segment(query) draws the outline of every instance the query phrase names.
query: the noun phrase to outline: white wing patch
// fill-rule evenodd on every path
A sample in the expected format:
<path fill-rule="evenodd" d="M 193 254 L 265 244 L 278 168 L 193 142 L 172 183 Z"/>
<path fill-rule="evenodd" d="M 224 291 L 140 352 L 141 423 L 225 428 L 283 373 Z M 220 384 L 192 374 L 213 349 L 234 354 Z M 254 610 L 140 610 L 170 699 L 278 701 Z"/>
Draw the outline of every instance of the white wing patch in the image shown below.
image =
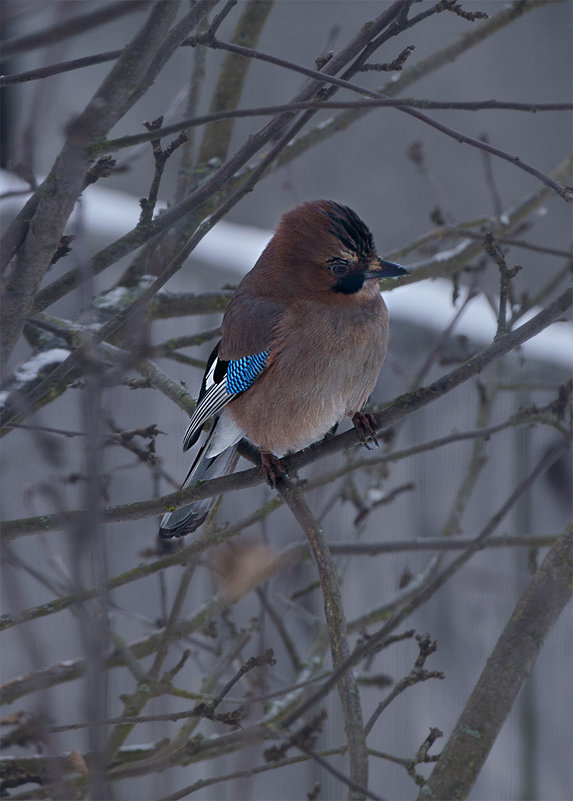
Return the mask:
<path fill-rule="evenodd" d="M 219 358 L 215 358 L 210 368 L 205 376 L 205 392 L 209 391 L 211 387 L 215 384 L 214 380 L 214 376 L 215 370 L 219 362 Z"/>
<path fill-rule="evenodd" d="M 216 357 L 205 378 L 205 390 L 203 395 L 192 415 L 190 422 L 183 441 L 183 449 L 187 451 L 196 440 L 196 435 L 207 421 L 228 404 L 236 395 L 236 393 L 228 393 L 227 389 L 226 374 L 219 383 L 215 383 L 214 378 L 215 371 L 219 363 L 219 359 Z"/>
<path fill-rule="evenodd" d="M 227 362 L 214 356 L 212 362 L 206 372 L 198 404 L 191 418 L 190 423 L 184 438 L 183 447 L 185 451 L 194 444 L 198 437 L 204 423 L 220 411 L 234 398 L 249 388 L 265 369 L 270 350 L 266 350 L 259 353 L 247 355 Z M 215 376 L 221 374 L 221 379 L 217 381 Z"/>

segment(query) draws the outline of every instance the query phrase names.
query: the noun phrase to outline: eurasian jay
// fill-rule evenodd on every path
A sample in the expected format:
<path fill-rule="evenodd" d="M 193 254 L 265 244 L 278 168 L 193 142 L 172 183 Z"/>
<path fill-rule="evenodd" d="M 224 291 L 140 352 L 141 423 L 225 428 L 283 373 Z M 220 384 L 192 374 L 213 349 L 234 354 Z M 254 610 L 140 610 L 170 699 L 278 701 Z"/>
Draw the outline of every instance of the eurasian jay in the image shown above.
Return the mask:
<path fill-rule="evenodd" d="M 221 338 L 208 359 L 197 404 L 182 445 L 185 451 L 197 442 L 207 420 L 214 419 L 183 486 L 231 473 L 237 461 L 237 443 L 244 437 L 260 448 L 263 473 L 271 487 L 285 474 L 280 457 L 307 447 L 323 437 L 346 416 L 350 417 L 363 442 L 374 434 L 372 417 L 360 412 L 376 384 L 388 344 L 388 314 L 377 283 L 380 278 L 405 274 L 406 270 L 377 256 L 371 232 L 353 210 L 335 201 L 320 200 L 302 203 L 283 215 L 273 236 L 253 268 L 240 282 L 223 317 Z M 200 526 L 215 502 L 211 497 L 164 514 L 159 535 L 165 538 L 184 536 Z"/>

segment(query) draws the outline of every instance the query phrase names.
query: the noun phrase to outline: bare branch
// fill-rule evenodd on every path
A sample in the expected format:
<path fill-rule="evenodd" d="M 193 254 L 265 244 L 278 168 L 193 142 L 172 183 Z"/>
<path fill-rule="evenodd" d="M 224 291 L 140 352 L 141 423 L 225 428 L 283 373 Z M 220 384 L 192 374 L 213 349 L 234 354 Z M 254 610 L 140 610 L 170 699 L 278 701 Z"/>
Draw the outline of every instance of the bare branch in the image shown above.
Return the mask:
<path fill-rule="evenodd" d="M 158 134 L 162 137 L 190 128 L 236 119 L 264 116 L 300 111 L 333 110 L 349 110 L 358 109 L 366 111 L 383 108 L 415 108 L 439 110 L 461 110 L 470 111 L 493 110 L 519 111 L 532 113 L 569 111 L 573 110 L 573 103 L 525 103 L 492 100 L 482 101 L 437 101 L 424 99 L 388 97 L 384 98 L 359 101 L 330 100 L 303 101 L 243 109 L 231 109 L 188 118 L 176 123 L 166 126 L 157 133 L 144 133 L 129 135 L 107 141 L 97 148 L 99 152 L 110 152 L 135 146 L 153 140 Z M 361 89 L 362 94 L 367 90 Z"/>
<path fill-rule="evenodd" d="M 325 615 L 329 635 L 333 665 L 335 669 L 346 661 L 350 654 L 346 634 L 346 623 L 336 565 L 330 553 L 326 539 L 319 524 L 315 521 L 299 489 L 286 477 L 277 485 L 278 492 L 289 507 L 306 535 L 319 575 L 322 590 Z M 353 788 L 360 787 L 359 796 L 370 795 L 366 790 L 368 783 L 368 763 L 366 749 L 366 740 L 358 689 L 352 672 L 348 671 L 341 675 L 338 689 L 344 717 L 345 729 L 349 752 L 350 778 Z"/>
<path fill-rule="evenodd" d="M 521 598 L 494 649 L 431 775 L 422 788 L 419 797 L 420 801 L 430 796 L 442 798 L 466 798 L 495 740 L 513 705 L 516 696 L 526 681 L 540 651 L 544 640 L 572 595 L 573 579 L 573 522 L 570 521 L 563 533 L 552 547 Z"/>
<path fill-rule="evenodd" d="M 375 710 L 372 714 L 365 727 L 367 735 L 370 733 L 374 725 L 382 713 L 390 704 L 397 697 L 409 687 L 432 678 L 444 679 L 444 674 L 440 671 L 428 671 L 423 669 L 427 657 L 437 649 L 437 642 L 431 642 L 429 635 L 416 635 L 416 641 L 418 642 L 419 654 L 415 662 L 413 669 L 402 679 L 395 684 L 392 690 L 383 701 L 378 704 Z"/>
<path fill-rule="evenodd" d="M 239 105 L 251 60 L 229 54 L 223 62 L 213 94 L 209 112 L 218 116 L 235 109 Z M 251 0 L 243 5 L 243 10 L 233 33 L 232 41 L 256 45 L 273 3 L 268 0 L 261 2 Z M 199 165 L 208 163 L 212 158 L 224 160 L 227 156 L 233 130 L 232 117 L 226 117 L 226 122 L 221 126 L 207 125 L 205 130 L 197 159 Z M 216 30 L 211 27 L 204 37 L 210 39 L 214 38 Z"/>

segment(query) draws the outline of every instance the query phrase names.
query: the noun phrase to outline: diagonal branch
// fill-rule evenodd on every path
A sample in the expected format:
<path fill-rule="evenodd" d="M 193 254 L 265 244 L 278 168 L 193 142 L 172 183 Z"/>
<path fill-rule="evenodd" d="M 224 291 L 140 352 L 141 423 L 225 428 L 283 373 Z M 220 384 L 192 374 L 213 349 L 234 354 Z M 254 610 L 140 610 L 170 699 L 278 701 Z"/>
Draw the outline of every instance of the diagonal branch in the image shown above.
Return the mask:
<path fill-rule="evenodd" d="M 571 521 L 549 552 L 518 603 L 484 668 L 480 677 L 432 773 L 420 790 L 419 801 L 429 798 L 452 799 L 465 799 L 471 789 L 519 692 L 527 680 L 547 635 L 572 596 L 573 578 L 573 521 Z"/>
<path fill-rule="evenodd" d="M 242 95 L 245 81 L 250 64 L 249 60 L 242 59 L 230 53 L 223 62 L 209 109 L 210 113 L 224 114 L 237 107 Z M 233 42 L 248 42 L 253 44 L 257 42 L 272 6 L 272 2 L 255 0 L 250 0 L 243 5 L 243 10 L 233 33 Z M 206 125 L 197 160 L 197 165 L 206 164 L 213 158 L 223 159 L 227 157 L 233 130 L 233 122 L 231 117 L 226 116 L 226 122 L 221 125 Z"/>

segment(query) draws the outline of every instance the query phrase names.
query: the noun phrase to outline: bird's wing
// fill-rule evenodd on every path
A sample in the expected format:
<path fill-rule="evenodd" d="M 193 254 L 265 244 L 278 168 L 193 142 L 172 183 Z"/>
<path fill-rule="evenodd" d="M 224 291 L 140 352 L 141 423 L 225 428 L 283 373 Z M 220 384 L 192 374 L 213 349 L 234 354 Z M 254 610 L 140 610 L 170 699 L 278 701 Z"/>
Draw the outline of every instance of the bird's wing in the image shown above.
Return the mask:
<path fill-rule="evenodd" d="M 218 344 L 209 357 L 197 406 L 191 418 L 183 443 L 183 449 L 187 450 L 196 442 L 206 421 L 223 409 L 233 398 L 250 387 L 266 366 L 270 353 L 270 349 L 227 361 L 222 359 L 218 355 Z"/>
<path fill-rule="evenodd" d="M 191 418 L 183 443 L 184 451 L 195 444 L 206 421 L 222 410 L 234 397 L 248 389 L 268 365 L 275 329 L 285 310 L 284 305 L 268 298 L 262 298 L 249 291 L 248 281 L 243 279 L 226 311 L 222 326 L 222 338 L 213 350 L 208 360 L 196 408 Z"/>
<path fill-rule="evenodd" d="M 261 352 L 272 346 L 277 328 L 286 311 L 285 303 L 267 296 L 261 296 L 255 291 L 254 269 L 245 277 L 237 289 L 225 313 L 222 323 L 222 336 L 219 348 L 219 355 L 224 359 L 234 359 Z"/>

